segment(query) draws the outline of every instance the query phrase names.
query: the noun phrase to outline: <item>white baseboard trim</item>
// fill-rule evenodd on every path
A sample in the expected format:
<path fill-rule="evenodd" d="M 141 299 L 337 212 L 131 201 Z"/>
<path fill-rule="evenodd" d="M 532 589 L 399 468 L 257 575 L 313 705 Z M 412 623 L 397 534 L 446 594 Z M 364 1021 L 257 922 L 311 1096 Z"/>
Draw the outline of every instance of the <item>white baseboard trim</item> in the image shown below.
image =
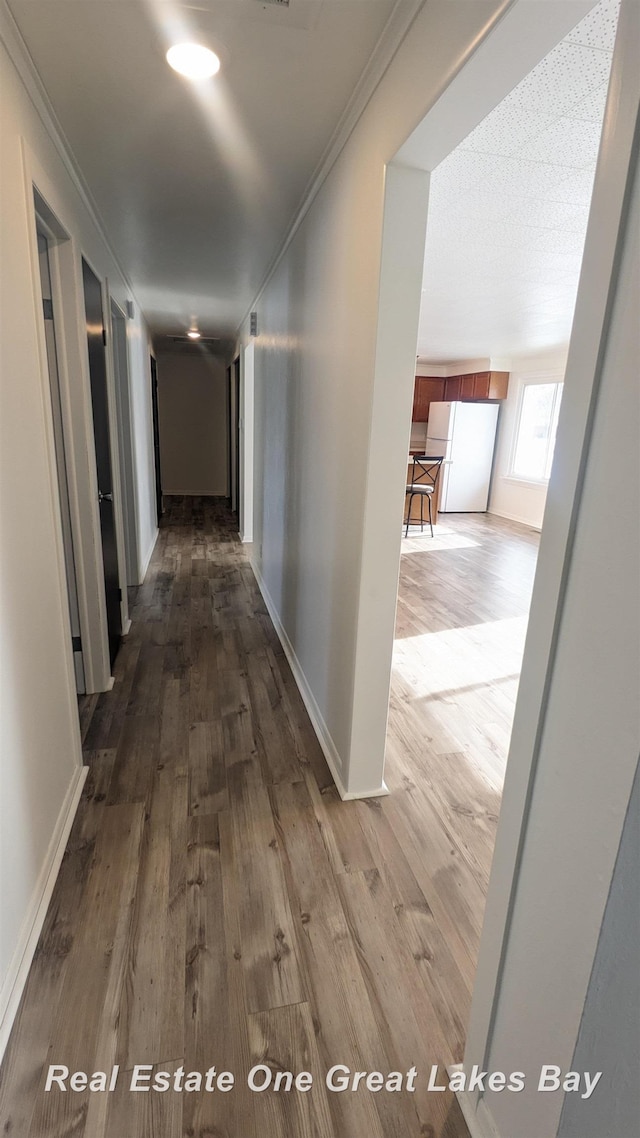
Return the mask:
<path fill-rule="evenodd" d="M 293 673 L 294 678 L 308 713 L 341 799 L 345 800 L 369 796 L 358 794 L 350 794 L 344 785 L 341 774 L 341 759 L 312 692 L 294 649 L 284 628 L 266 585 L 256 564 L 251 559 L 250 564 L 275 629 Z M 371 792 L 373 795 L 386 793 L 386 788 Z"/>
<path fill-rule="evenodd" d="M 484 1100 L 479 1101 L 475 1095 L 460 1091 L 455 1094 L 466 1123 L 471 1138 L 500 1138 Z M 463 1064 L 453 1064 L 447 1067 L 449 1077 L 464 1070 Z"/>
<path fill-rule="evenodd" d="M 115 683 L 115 678 L 114 676 L 110 676 L 106 686 L 104 690 L 109 691 L 113 690 Z"/>
<path fill-rule="evenodd" d="M 130 618 L 128 618 L 125 623 L 122 631 L 122 635 L 124 636 L 128 635 L 132 625 L 132 622 Z"/>
<path fill-rule="evenodd" d="M 342 799 L 346 801 L 358 800 L 389 795 L 389 789 L 383 781 L 382 784 L 376 788 L 359 791 L 348 791 L 341 795 Z"/>
<path fill-rule="evenodd" d="M 27 979 L 29 971 L 51 898 L 88 770 L 87 766 L 76 768 L 64 801 L 33 894 L 7 974 L 0 993 L 0 1062 L 4 1053 Z"/>
<path fill-rule="evenodd" d="M 516 515 L 511 514 L 506 512 L 493 509 L 489 509 L 487 513 L 521 524 L 537 532 L 541 532 L 541 526 L 534 525 L 531 521 Z"/>
<path fill-rule="evenodd" d="M 148 550 L 146 555 L 142 563 L 139 567 L 139 579 L 138 583 L 139 585 L 143 584 L 159 534 L 159 529 L 156 529 Z"/>
<path fill-rule="evenodd" d="M 457 1092 L 456 1096 L 471 1138 L 500 1138 L 484 1100 L 476 1104 L 472 1096 L 464 1092 Z"/>

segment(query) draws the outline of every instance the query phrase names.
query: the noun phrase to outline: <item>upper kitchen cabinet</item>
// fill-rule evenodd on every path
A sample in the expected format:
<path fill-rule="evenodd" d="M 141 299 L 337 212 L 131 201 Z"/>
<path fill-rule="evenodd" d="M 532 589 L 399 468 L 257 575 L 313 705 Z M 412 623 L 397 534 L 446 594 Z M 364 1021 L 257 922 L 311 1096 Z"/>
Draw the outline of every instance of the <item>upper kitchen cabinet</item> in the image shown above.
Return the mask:
<path fill-rule="evenodd" d="M 416 376 L 415 380 L 412 422 L 428 422 L 430 403 L 443 401 L 456 402 L 464 402 L 490 400 L 505 400 L 507 396 L 509 373 L 500 371 L 488 371 L 476 373 L 467 373 L 444 378 L 425 376 Z"/>
<path fill-rule="evenodd" d="M 487 371 L 473 374 L 473 396 L 462 395 L 462 398 L 472 398 L 476 400 L 490 399 L 495 400 L 503 400 L 507 398 L 509 373 L 501 371 Z M 466 379 L 471 377 L 462 377 Z"/>
<path fill-rule="evenodd" d="M 460 392 L 459 399 L 462 401 L 469 401 L 477 398 L 475 390 L 475 374 L 464 374 L 460 376 Z"/>
<path fill-rule="evenodd" d="M 429 409 L 431 402 L 445 400 L 445 380 L 437 377 L 416 376 L 415 380 L 412 422 L 427 422 L 429 415 Z"/>
<path fill-rule="evenodd" d="M 478 373 L 468 373 L 449 377 L 444 380 L 444 400 L 453 402 L 460 401 L 500 400 L 506 399 L 507 395 L 509 372 L 487 371 Z"/>
<path fill-rule="evenodd" d="M 458 375 L 456 376 L 452 376 L 445 379 L 445 389 L 444 400 L 451 402 L 456 402 L 461 400 L 461 394 L 462 376 Z"/>

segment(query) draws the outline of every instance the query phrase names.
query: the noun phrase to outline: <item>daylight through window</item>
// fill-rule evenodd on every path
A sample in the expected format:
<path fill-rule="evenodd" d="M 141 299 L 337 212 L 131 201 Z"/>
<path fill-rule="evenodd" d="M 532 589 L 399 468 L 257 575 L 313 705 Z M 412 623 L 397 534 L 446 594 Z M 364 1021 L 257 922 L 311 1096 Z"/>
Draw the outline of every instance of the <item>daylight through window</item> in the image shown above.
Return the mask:
<path fill-rule="evenodd" d="M 523 384 L 518 425 L 511 472 L 514 477 L 535 481 L 545 481 L 549 479 L 554 450 L 558 417 L 562 393 L 562 383 L 531 383 Z"/>

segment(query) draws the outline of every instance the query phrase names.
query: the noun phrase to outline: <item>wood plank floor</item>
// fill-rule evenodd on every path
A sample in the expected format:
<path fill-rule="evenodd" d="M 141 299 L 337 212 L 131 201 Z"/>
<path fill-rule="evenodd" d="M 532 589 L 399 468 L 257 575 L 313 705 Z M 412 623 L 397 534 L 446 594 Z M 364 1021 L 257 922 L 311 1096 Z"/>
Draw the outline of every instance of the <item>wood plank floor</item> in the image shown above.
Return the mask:
<path fill-rule="evenodd" d="M 507 622 L 523 618 L 535 555 L 535 536 L 504 523 L 446 521 L 429 547 L 417 536 L 404 543 L 389 739 L 389 798 L 341 803 L 227 511 L 213 500 L 173 498 L 146 579 L 133 599 L 132 628 L 118 655 L 114 691 L 81 701 L 81 722 L 89 775 L 0 1075 L 0 1133 L 16 1138 L 461 1138 L 467 1131 L 452 1095 L 426 1092 L 429 1067 L 461 1058 L 494 832 L 521 636 Z M 128 1075 L 136 1063 L 158 1071 L 233 1071 L 234 1090 L 131 1093 Z M 330 1093 L 323 1085 L 326 1069 L 341 1062 L 355 1071 L 419 1069 L 415 1091 Z M 54 1063 L 90 1073 L 120 1065 L 115 1092 L 44 1090 L 47 1067 Z M 315 1081 L 309 1092 L 250 1092 L 245 1075 L 257 1063 L 275 1072 L 309 1070 Z M 488 684 L 475 666 L 481 658 L 491 664 Z"/>

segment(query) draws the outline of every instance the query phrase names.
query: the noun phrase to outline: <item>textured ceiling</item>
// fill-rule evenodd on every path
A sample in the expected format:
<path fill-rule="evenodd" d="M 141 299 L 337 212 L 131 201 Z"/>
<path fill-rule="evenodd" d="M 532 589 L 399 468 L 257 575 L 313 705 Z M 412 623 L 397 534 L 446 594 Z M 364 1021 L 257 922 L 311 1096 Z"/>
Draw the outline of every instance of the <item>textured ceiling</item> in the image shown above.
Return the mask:
<path fill-rule="evenodd" d="M 467 358 L 501 357 L 542 351 L 566 344 L 570 335 L 613 50 L 619 0 L 603 0 L 517 86 L 432 173 L 418 348 L 420 358 L 440 363 Z"/>
<path fill-rule="evenodd" d="M 8 0 L 9 6 L 113 244 L 156 334 L 181 333 L 195 316 L 206 335 L 233 335 L 258 289 L 392 13 L 396 30 L 415 10 L 415 0 L 291 0 L 288 8 L 247 0 Z M 170 69 L 163 56 L 170 43 L 193 39 L 213 47 L 222 58 L 221 74 L 204 84 L 193 85 Z"/>

